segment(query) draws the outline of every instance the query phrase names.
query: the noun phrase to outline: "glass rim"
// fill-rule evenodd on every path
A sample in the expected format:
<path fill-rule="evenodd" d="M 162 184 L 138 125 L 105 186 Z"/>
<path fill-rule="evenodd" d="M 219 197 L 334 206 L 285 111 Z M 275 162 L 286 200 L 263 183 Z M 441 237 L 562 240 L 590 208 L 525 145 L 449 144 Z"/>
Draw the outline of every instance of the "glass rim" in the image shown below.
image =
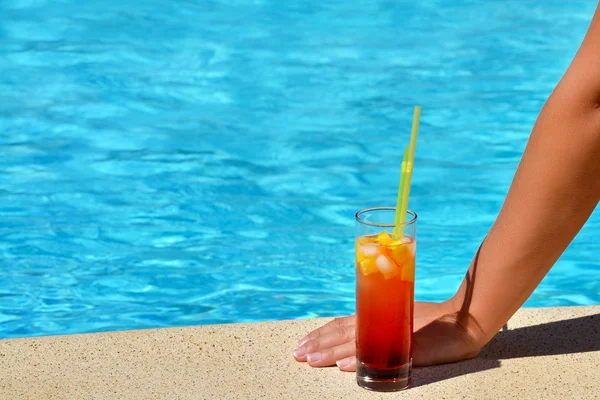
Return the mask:
<path fill-rule="evenodd" d="M 373 222 L 364 220 L 361 216 L 366 213 L 378 211 L 395 211 L 397 207 L 389 206 L 377 206 L 363 209 L 356 212 L 355 216 L 355 220 L 360 223 L 366 225 L 379 227 L 392 228 L 397 225 L 393 223 L 387 223 Z M 399 224 L 401 226 L 407 226 L 415 223 L 418 217 L 416 213 L 410 210 L 407 210 L 407 214 L 411 215 L 411 219 L 406 221 Z"/>

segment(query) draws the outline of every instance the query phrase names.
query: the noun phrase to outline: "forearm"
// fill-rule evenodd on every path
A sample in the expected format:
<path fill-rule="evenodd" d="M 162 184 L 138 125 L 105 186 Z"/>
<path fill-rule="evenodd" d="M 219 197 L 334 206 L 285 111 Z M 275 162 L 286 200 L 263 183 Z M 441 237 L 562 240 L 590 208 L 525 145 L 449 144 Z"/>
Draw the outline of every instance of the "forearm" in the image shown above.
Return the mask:
<path fill-rule="evenodd" d="M 561 93 L 560 86 L 549 100 L 539 116 L 510 189 L 500 213 L 472 264 L 466 277 L 453 300 L 456 307 L 461 309 L 459 320 L 482 343 L 486 343 L 526 300 L 557 260 L 589 217 L 600 199 L 600 110 L 582 99 L 576 103 L 570 93 Z M 570 103 L 565 103 L 565 97 L 570 98 Z"/>

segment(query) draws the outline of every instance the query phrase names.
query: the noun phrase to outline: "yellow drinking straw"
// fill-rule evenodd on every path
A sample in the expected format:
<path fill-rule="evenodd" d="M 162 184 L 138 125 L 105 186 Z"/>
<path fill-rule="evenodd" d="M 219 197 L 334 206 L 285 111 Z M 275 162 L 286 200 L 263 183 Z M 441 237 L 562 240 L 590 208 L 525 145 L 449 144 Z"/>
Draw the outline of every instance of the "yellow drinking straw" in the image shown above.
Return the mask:
<path fill-rule="evenodd" d="M 421 107 L 415 105 L 411 135 L 409 145 L 406 147 L 401 168 L 401 174 L 396 207 L 395 222 L 394 221 L 395 227 L 393 233 L 394 238 L 399 239 L 403 237 L 404 231 L 404 224 L 406 221 L 406 215 L 408 207 L 408 200 L 410 192 L 410 187 L 414 162 L 420 115 Z"/>
<path fill-rule="evenodd" d="M 403 160 L 401 164 L 400 175 L 400 181 L 398 189 L 395 218 L 394 223 L 395 226 L 392 235 L 395 238 L 399 238 L 399 232 L 401 221 L 400 213 L 399 211 L 402 205 L 403 189 L 405 182 L 406 172 L 408 160 L 409 150 L 409 145 L 407 145 L 404 152 Z"/>

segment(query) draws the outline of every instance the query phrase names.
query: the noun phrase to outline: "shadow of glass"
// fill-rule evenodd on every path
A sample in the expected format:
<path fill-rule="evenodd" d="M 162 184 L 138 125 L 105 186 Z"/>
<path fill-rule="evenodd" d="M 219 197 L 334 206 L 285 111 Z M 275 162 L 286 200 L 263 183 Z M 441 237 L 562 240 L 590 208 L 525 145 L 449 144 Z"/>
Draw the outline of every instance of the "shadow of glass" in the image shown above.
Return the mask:
<path fill-rule="evenodd" d="M 413 387 L 422 386 L 463 375 L 501 367 L 501 359 L 506 359 L 591 352 L 600 351 L 600 314 L 588 316 L 514 329 L 501 331 L 484 347 L 479 355 L 474 359 L 451 364 L 420 368 L 415 368 L 413 372 Z"/>
<path fill-rule="evenodd" d="M 412 387 L 424 386 L 433 383 L 456 377 L 482 371 L 500 367 L 501 364 L 499 360 L 480 358 L 473 359 L 456 363 L 417 368 L 413 369 L 413 382 Z"/>

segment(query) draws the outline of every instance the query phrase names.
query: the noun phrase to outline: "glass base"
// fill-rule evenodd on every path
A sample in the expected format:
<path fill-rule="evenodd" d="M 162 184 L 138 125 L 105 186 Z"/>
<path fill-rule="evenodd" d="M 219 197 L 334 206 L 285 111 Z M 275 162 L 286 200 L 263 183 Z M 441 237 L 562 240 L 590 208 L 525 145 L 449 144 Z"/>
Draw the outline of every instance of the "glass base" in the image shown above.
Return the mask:
<path fill-rule="evenodd" d="M 412 368 L 412 358 L 408 363 L 398 368 L 384 369 L 377 369 L 357 361 L 356 372 L 357 382 L 359 386 L 369 390 L 384 392 L 390 392 L 403 390 L 408 388 L 412 382 L 411 376 Z"/>

